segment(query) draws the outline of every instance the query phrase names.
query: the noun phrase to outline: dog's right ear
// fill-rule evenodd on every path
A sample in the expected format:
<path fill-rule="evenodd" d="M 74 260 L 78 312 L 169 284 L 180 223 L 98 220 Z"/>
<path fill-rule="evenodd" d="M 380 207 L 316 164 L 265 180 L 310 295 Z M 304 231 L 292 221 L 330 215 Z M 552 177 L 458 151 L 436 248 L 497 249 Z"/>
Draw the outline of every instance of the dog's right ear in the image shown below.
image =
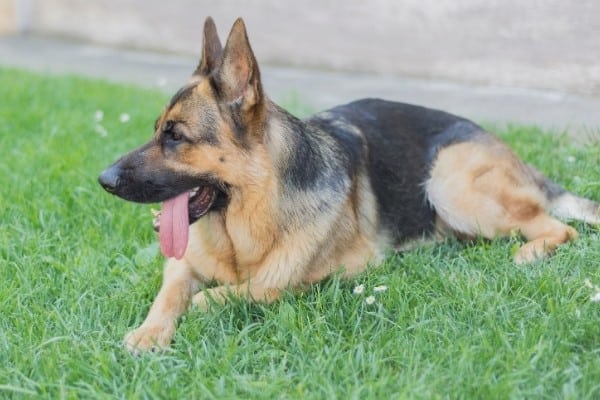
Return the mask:
<path fill-rule="evenodd" d="M 223 50 L 217 31 L 216 26 L 213 19 L 210 16 L 206 18 L 204 26 L 202 54 L 199 64 L 193 75 L 209 75 L 220 62 Z"/>

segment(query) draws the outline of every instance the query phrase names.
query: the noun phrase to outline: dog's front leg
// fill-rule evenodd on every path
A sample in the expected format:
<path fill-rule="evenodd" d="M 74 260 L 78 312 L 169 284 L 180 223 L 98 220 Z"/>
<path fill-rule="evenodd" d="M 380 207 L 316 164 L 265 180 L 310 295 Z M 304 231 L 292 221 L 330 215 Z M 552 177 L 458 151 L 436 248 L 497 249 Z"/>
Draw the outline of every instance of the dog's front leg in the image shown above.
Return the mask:
<path fill-rule="evenodd" d="M 161 288 L 145 320 L 140 327 L 130 332 L 125 336 L 124 344 L 129 351 L 135 354 L 144 351 L 167 347 L 170 343 L 175 331 L 177 320 L 189 307 L 192 294 L 197 290 L 198 280 L 194 277 L 188 264 L 185 260 L 169 259 L 165 266 L 163 281 Z"/>
<path fill-rule="evenodd" d="M 205 311 L 209 308 L 211 303 L 224 304 L 230 296 L 257 302 L 271 303 L 279 298 L 283 290 L 299 286 L 305 273 L 310 268 L 306 267 L 317 251 L 320 241 L 303 240 L 297 237 L 291 237 L 286 241 L 282 241 L 279 248 L 273 250 L 265 256 L 260 266 L 247 269 L 254 271 L 249 278 L 237 284 L 224 285 L 202 291 L 193 296 L 192 303 L 200 309 Z"/>

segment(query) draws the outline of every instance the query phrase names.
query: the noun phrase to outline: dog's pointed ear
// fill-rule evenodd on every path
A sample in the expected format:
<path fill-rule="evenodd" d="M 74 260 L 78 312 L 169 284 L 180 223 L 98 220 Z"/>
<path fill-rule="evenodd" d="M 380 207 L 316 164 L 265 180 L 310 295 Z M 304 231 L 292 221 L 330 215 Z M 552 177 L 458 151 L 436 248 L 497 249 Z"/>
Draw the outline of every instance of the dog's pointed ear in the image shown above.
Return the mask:
<path fill-rule="evenodd" d="M 206 18 L 204 25 L 203 40 L 202 52 L 199 64 L 193 75 L 209 75 L 220 63 L 223 50 L 217 31 L 216 26 L 213 19 L 210 16 Z"/>
<path fill-rule="evenodd" d="M 247 35 L 245 25 L 242 19 L 238 18 L 233 25 L 223 52 L 222 60 L 216 75 L 216 80 L 220 95 L 228 102 L 232 102 L 239 103 L 244 110 L 247 110 L 261 102 L 262 98 L 262 88 L 260 78 L 260 74 L 257 62 L 250 45 Z"/>

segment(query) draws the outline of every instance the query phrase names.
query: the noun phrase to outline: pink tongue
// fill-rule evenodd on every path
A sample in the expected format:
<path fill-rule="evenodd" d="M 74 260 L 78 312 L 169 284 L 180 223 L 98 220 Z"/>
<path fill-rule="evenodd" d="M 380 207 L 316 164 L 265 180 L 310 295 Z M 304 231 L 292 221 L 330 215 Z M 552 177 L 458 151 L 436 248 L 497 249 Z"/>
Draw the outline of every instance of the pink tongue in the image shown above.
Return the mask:
<path fill-rule="evenodd" d="M 188 214 L 188 205 L 189 193 L 186 192 L 176 197 L 168 200 L 166 200 L 163 204 L 160 220 L 159 240 L 162 253 L 167 257 L 174 257 L 177 259 L 181 259 L 186 251 L 188 240 L 189 219 Z"/>

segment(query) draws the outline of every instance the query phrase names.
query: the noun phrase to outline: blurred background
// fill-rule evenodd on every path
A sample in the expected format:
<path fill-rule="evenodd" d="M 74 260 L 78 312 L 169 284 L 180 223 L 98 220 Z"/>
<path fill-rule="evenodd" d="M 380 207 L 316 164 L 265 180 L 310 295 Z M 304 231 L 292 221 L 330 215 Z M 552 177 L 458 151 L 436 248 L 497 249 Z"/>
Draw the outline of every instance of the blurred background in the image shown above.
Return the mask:
<path fill-rule="evenodd" d="M 359 97 L 376 96 L 442 108 L 478 120 L 530 123 L 560 130 L 589 130 L 600 125 L 600 0 L 529 0 L 451 0 L 307 0 L 301 1 L 243 0 L 0 0 L 0 64 L 23 66 L 45 71 L 74 72 L 172 89 L 181 84 L 192 70 L 200 49 L 202 23 L 208 15 L 214 16 L 223 42 L 235 18 L 242 16 L 246 23 L 253 48 L 262 67 L 267 91 L 276 100 L 293 97 L 317 110 Z"/>

